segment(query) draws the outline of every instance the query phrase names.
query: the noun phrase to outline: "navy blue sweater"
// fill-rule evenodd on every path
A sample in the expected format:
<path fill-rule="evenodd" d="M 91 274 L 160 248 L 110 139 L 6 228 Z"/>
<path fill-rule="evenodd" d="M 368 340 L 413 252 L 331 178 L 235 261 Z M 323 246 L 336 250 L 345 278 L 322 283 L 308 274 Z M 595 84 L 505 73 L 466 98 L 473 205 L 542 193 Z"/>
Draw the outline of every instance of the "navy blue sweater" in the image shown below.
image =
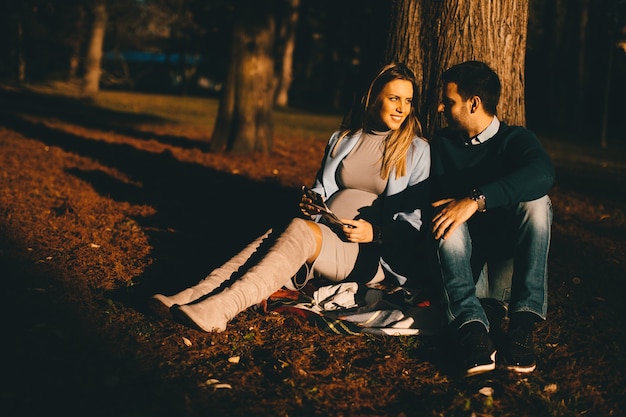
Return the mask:
<path fill-rule="evenodd" d="M 449 129 L 443 129 L 431 140 L 431 153 L 432 157 L 431 176 L 433 183 L 433 201 L 445 198 L 461 198 L 469 196 L 474 188 L 478 189 L 486 196 L 486 209 L 490 209 L 515 205 L 523 201 L 530 201 L 546 195 L 554 183 L 554 166 L 534 133 L 520 126 L 509 126 L 502 122 L 496 135 L 481 145 L 465 145 L 457 132 Z"/>

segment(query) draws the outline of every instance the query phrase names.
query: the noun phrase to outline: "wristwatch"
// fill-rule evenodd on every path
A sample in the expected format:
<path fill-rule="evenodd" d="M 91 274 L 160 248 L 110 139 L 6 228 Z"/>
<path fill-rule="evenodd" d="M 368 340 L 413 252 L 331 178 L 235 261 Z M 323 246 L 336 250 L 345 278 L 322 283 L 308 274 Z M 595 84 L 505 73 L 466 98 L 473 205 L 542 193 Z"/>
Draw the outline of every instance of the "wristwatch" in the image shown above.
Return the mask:
<path fill-rule="evenodd" d="M 475 189 L 473 189 L 470 195 L 470 198 L 477 202 L 478 206 L 478 212 L 482 212 L 480 213 L 486 212 L 486 199 L 484 194 L 482 194 L 479 190 Z"/>

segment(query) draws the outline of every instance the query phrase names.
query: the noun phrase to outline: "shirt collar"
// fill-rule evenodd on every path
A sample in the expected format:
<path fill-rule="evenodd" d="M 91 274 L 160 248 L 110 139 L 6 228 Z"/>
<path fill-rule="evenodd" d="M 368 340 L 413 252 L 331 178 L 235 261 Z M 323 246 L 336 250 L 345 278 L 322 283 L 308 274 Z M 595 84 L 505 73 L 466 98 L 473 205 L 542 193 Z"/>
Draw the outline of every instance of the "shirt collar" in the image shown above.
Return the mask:
<path fill-rule="evenodd" d="M 485 143 L 486 141 L 495 136 L 498 131 L 500 126 L 500 122 L 496 115 L 494 116 L 490 124 L 480 133 L 476 136 L 472 138 L 469 144 L 474 145 Z"/>

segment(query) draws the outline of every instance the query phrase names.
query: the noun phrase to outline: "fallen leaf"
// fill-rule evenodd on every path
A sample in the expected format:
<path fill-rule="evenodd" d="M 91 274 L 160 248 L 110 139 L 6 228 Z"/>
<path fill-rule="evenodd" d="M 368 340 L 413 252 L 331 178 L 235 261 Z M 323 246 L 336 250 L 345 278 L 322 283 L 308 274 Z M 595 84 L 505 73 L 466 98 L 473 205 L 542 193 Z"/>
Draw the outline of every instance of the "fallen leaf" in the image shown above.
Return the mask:
<path fill-rule="evenodd" d="M 215 389 L 232 389 L 231 385 L 227 383 L 221 383 L 219 380 L 215 379 L 209 379 L 204 383 L 208 386 Z"/>
<path fill-rule="evenodd" d="M 549 384 L 544 387 L 543 391 L 548 394 L 553 394 L 557 392 L 558 388 L 557 384 L 551 383 L 553 384 Z"/>

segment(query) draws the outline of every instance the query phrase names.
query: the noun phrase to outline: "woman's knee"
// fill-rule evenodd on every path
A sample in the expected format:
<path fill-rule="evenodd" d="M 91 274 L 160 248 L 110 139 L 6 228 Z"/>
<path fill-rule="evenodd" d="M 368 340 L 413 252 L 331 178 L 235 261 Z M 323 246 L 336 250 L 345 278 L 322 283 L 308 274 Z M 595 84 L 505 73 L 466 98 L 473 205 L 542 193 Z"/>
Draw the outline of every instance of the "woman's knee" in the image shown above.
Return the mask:
<path fill-rule="evenodd" d="M 307 263 L 312 264 L 317 258 L 321 250 L 322 246 L 323 239 L 321 230 L 317 223 L 309 220 L 297 219 L 305 222 L 313 234 L 315 238 L 316 244 L 316 248 L 314 253 L 308 260 L 307 258 Z"/>

